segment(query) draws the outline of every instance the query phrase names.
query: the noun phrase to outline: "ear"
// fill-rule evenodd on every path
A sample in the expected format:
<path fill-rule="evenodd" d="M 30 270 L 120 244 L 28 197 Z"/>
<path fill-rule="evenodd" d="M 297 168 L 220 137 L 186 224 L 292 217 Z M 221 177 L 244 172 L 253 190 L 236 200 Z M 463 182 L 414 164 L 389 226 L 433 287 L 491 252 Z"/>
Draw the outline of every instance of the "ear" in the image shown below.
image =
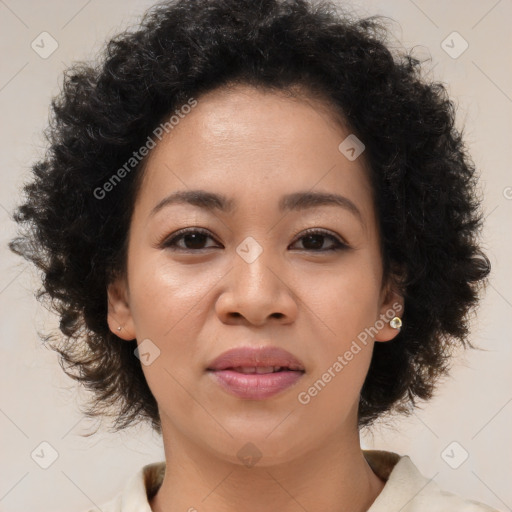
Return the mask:
<path fill-rule="evenodd" d="M 390 326 L 390 321 L 396 316 L 402 319 L 404 310 L 404 299 L 402 294 L 398 292 L 392 278 L 390 279 L 389 284 L 384 287 L 381 294 L 379 314 L 379 318 L 376 322 L 376 326 L 381 327 L 375 337 L 375 342 L 382 342 L 391 341 L 401 330 Z"/>
<path fill-rule="evenodd" d="M 108 303 L 108 323 L 111 331 L 119 337 L 125 340 L 129 341 L 136 338 L 135 329 L 131 311 L 130 309 L 128 287 L 125 279 L 120 277 L 108 285 L 107 291 Z"/>

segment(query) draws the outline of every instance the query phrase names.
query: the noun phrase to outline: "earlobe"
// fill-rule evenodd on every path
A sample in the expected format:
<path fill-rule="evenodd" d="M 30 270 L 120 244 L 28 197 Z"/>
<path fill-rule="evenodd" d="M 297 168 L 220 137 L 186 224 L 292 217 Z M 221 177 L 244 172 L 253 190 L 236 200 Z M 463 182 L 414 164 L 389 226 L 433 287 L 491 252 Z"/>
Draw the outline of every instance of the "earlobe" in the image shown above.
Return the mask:
<path fill-rule="evenodd" d="M 375 337 L 375 342 L 384 342 L 393 340 L 399 333 L 403 323 L 404 301 L 404 297 L 392 289 L 387 294 L 386 300 L 381 307 L 379 319 L 377 322 L 379 329 L 379 331 Z"/>
<path fill-rule="evenodd" d="M 126 283 L 124 279 L 120 278 L 109 284 L 107 289 L 108 309 L 108 322 L 110 330 L 119 337 L 125 340 L 133 340 L 136 336 L 132 316 L 129 303 Z"/>

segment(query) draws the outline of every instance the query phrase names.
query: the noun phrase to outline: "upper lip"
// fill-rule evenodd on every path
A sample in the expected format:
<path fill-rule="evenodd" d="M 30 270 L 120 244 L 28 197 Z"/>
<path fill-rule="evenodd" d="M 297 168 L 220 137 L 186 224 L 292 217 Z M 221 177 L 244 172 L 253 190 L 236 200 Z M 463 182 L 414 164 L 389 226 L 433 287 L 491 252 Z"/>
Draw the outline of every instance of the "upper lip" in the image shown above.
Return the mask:
<path fill-rule="evenodd" d="M 292 354 L 284 349 L 272 346 L 260 347 L 246 347 L 231 348 L 210 362 L 207 369 L 216 371 L 239 367 L 268 367 L 272 366 L 279 367 L 285 367 L 294 370 L 304 371 L 304 364 Z"/>

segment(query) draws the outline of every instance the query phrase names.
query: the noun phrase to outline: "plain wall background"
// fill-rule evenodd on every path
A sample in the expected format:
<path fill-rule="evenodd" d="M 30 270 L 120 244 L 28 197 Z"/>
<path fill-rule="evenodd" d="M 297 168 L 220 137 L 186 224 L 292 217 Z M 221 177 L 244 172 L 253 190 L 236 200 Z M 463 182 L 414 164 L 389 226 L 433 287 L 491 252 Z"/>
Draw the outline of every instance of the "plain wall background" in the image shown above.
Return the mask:
<path fill-rule="evenodd" d="M 58 92 L 63 69 L 73 61 L 92 59 L 104 41 L 136 21 L 152 1 L 49 0 L 42 2 L 23 0 L 0 0 L 0 40 L 2 56 L 0 75 L 1 136 L 0 239 L 0 344 L 2 367 L 0 375 L 0 453 L 0 511 L 78 512 L 102 504 L 120 491 L 127 479 L 144 464 L 164 459 L 161 439 L 143 426 L 114 435 L 102 431 L 90 438 L 80 437 L 91 425 L 81 417 L 76 403 L 84 393 L 62 372 L 54 352 L 43 348 L 36 329 L 48 330 L 59 323 L 38 304 L 33 295 L 38 285 L 36 272 L 6 247 L 16 230 L 8 215 L 20 198 L 20 188 L 33 162 L 42 155 L 44 143 L 41 133 L 47 123 L 50 98 Z M 512 419 L 511 333 L 512 297 L 510 258 L 512 241 L 512 195 L 511 150 L 512 106 L 511 37 L 512 3 L 508 0 L 457 0 L 450 2 L 399 0 L 357 0 L 350 3 L 360 15 L 383 14 L 398 21 L 391 26 L 398 41 L 407 47 L 416 47 L 416 56 L 433 58 L 425 65 L 436 79 L 445 83 L 458 106 L 458 126 L 464 125 L 466 142 L 480 173 L 486 215 L 484 246 L 493 266 L 491 280 L 473 325 L 473 342 L 486 350 L 466 352 L 455 361 L 451 376 L 440 388 L 437 396 L 408 419 L 398 418 L 363 435 L 363 447 L 389 450 L 409 455 L 420 471 L 446 489 L 504 510 L 512 510 L 512 446 L 510 430 Z M 40 468 L 30 455 L 45 440 L 58 452 L 58 459 L 47 469 Z M 58 42 L 58 49 L 45 60 L 31 48 L 31 43 L 45 30 Z M 457 59 L 447 54 L 440 44 L 455 30 L 470 44 Z M 467 451 L 468 459 L 455 470 L 447 464 L 445 449 L 454 441 L 459 444 L 447 452 L 456 463 Z M 463 41 L 451 36 L 453 51 L 460 49 Z"/>

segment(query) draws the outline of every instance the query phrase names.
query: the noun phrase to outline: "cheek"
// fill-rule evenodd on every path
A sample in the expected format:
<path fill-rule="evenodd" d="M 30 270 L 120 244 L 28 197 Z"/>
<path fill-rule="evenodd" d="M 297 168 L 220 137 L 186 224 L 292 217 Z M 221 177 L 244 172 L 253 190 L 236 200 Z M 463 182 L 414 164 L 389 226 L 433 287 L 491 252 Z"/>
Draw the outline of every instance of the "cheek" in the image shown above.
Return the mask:
<path fill-rule="evenodd" d="M 318 350 L 309 350 L 316 360 L 310 377 L 298 391 L 298 402 L 305 407 L 304 413 L 310 417 L 321 418 L 326 429 L 335 428 L 343 418 L 356 408 L 359 401 L 359 395 L 368 371 L 373 351 L 373 339 L 365 330 L 376 322 L 376 292 L 375 281 L 355 271 L 341 274 L 324 285 L 317 288 L 318 292 L 309 298 L 311 310 L 321 315 L 310 315 L 317 326 L 313 331 L 312 339 L 317 343 Z"/>
<path fill-rule="evenodd" d="M 150 364 L 142 364 L 142 369 L 149 387 L 158 402 L 166 410 L 190 410 L 190 397 L 182 386 L 190 387 L 190 375 L 195 373 L 200 361 L 197 352 L 198 348 L 195 342 L 199 337 L 204 320 L 204 296 L 213 284 L 206 281 L 204 276 L 190 270 L 179 269 L 176 264 L 161 258 L 138 258 L 134 258 L 130 282 L 131 308 L 139 346 L 139 353 L 143 354 L 146 346 L 152 358 Z"/>
<path fill-rule="evenodd" d="M 178 383 L 188 381 L 201 360 L 197 353 L 198 348 L 195 342 L 200 336 L 202 326 L 204 322 L 204 296 L 214 284 L 205 281 L 204 276 L 181 271 L 167 261 L 152 261 L 148 258 L 144 259 L 133 258 L 133 265 L 130 276 L 130 305 L 136 333 L 142 367 L 147 383 L 158 402 L 171 400 L 174 404 L 181 401 L 186 405 L 186 396 L 182 396 L 183 390 Z M 144 353 L 149 353 L 150 364 L 145 364 Z"/>
<path fill-rule="evenodd" d="M 136 327 L 138 336 L 153 337 L 163 343 L 173 336 L 176 332 L 192 330 L 199 326 L 195 320 L 201 309 L 201 301 L 210 286 L 206 276 L 191 269 L 185 269 L 177 264 L 170 261 L 163 256 L 158 255 L 154 258 L 139 258 L 140 265 L 134 257 L 130 283 L 131 297 L 131 309 Z"/>
<path fill-rule="evenodd" d="M 347 260 L 336 269 L 332 269 L 327 273 L 308 277 L 307 273 L 303 274 L 301 296 L 307 308 L 318 321 L 316 326 L 324 333 L 322 337 L 328 341 L 331 346 L 340 349 L 377 320 L 378 316 L 379 285 L 377 277 L 371 266 L 358 256 L 354 256 L 351 261 Z"/>
<path fill-rule="evenodd" d="M 306 386 L 300 389 L 306 392 L 305 400 L 309 400 L 316 414 L 323 414 L 324 408 L 333 408 L 339 415 L 348 410 L 357 403 L 360 390 L 367 374 L 373 351 L 373 342 L 370 329 L 378 319 L 378 307 L 379 289 L 378 274 L 374 269 L 370 255 L 361 251 L 350 258 L 346 258 L 342 265 L 326 274 L 302 281 L 302 293 L 308 314 L 314 325 L 311 336 L 321 350 L 315 351 L 316 364 Z"/>

